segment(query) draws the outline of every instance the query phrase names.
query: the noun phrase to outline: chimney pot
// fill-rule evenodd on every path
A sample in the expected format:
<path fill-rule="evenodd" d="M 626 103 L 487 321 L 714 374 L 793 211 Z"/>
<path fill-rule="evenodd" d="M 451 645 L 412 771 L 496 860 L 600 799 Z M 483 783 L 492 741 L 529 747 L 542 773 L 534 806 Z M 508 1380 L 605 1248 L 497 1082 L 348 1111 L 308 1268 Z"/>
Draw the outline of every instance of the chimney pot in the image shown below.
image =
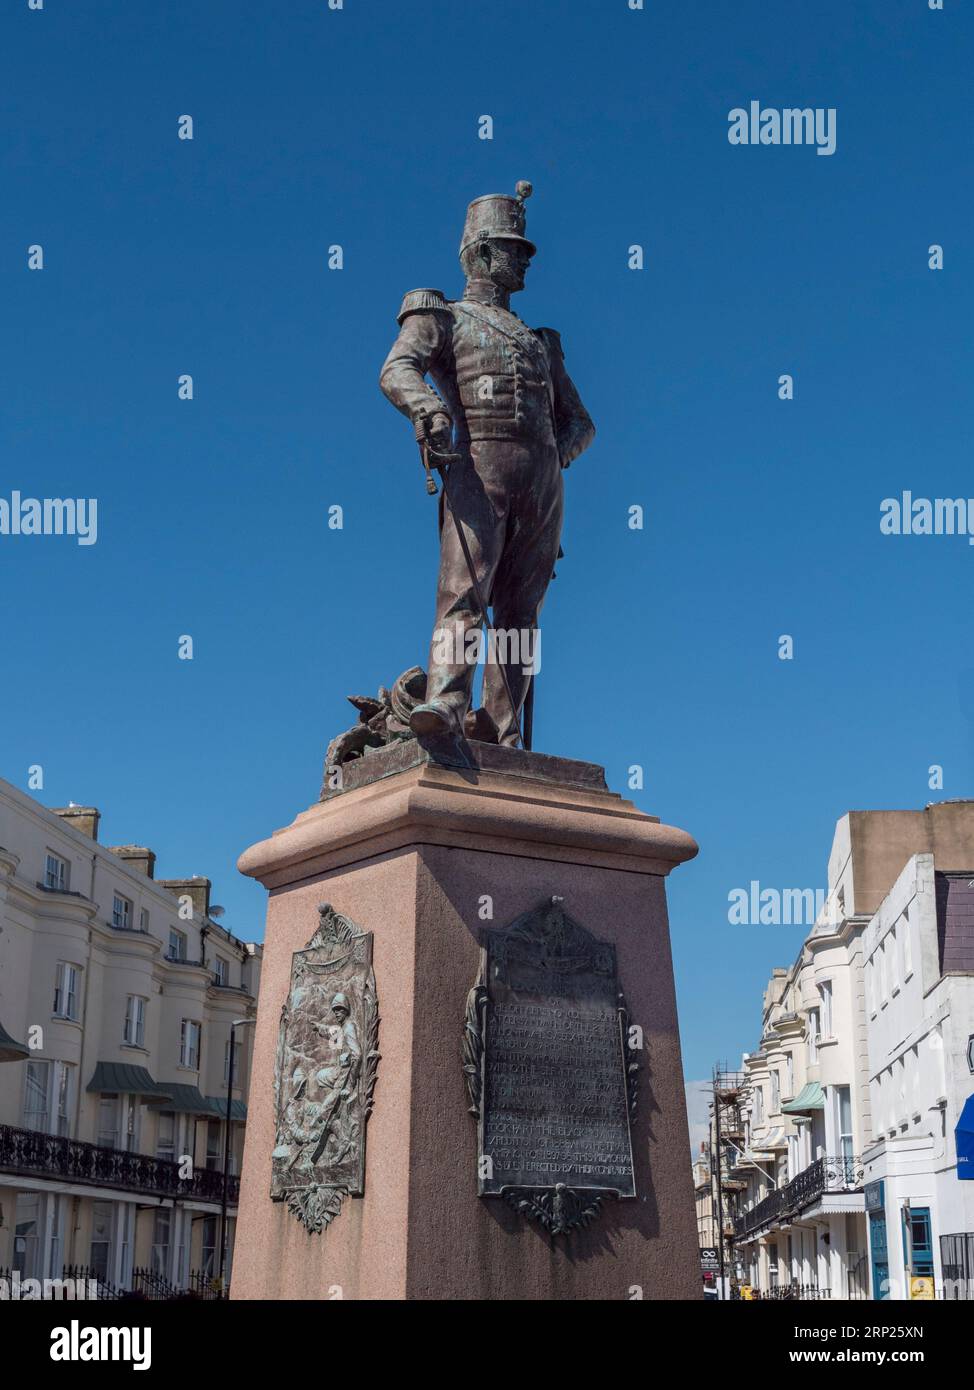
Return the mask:
<path fill-rule="evenodd" d="M 111 853 L 118 857 L 131 867 L 142 873 L 152 880 L 154 876 L 154 869 L 156 857 L 153 851 L 145 847 L 136 845 L 107 847 Z"/>
<path fill-rule="evenodd" d="M 100 812 L 97 808 L 81 806 L 71 803 L 68 807 L 52 808 L 55 813 L 83 835 L 97 841 Z"/>

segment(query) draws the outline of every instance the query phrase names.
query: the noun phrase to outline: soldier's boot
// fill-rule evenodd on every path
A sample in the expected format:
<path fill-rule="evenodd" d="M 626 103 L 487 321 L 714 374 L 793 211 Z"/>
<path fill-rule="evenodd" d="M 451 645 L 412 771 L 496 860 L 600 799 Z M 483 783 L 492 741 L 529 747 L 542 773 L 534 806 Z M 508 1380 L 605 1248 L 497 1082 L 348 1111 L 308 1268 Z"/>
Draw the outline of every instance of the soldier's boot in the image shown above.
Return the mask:
<path fill-rule="evenodd" d="M 427 737 L 439 735 L 459 735 L 461 731 L 460 721 L 452 706 L 442 700 L 434 698 L 428 702 L 418 705 L 412 712 L 409 720 L 410 730 L 419 737 Z"/>
<path fill-rule="evenodd" d="M 498 630 L 525 638 L 525 649 L 516 651 L 516 659 L 504 661 L 502 652 L 485 665 L 483 703 L 497 730 L 497 740 L 501 745 L 515 747 L 520 742 L 523 707 L 531 677 L 535 649 L 531 642 L 536 641 L 536 611 L 526 618 L 521 612 L 500 615 L 506 620 L 503 624 L 495 615 Z"/>
<path fill-rule="evenodd" d="M 486 743 L 497 744 L 499 740 L 497 725 L 486 708 L 481 708 L 469 710 L 465 717 L 463 727 L 464 734 L 467 739 Z"/>
<path fill-rule="evenodd" d="M 527 678 L 522 676 L 521 668 L 508 665 L 507 671 L 516 713 L 512 709 L 506 688 L 498 677 L 497 683 L 489 691 L 485 692 L 485 702 L 489 707 L 488 711 L 497 730 L 497 742 L 504 746 L 516 747 L 521 740 L 521 719 L 527 688 Z"/>
<path fill-rule="evenodd" d="M 463 722 L 471 704 L 472 687 L 476 670 L 475 657 L 471 658 L 467 645 L 468 637 L 479 629 L 480 623 L 473 595 L 469 588 L 455 597 L 448 592 L 439 610 L 449 604 L 446 618 L 439 618 L 431 641 L 425 701 L 414 710 L 410 718 L 410 729 L 419 736 L 447 735 L 460 736 L 463 730 Z"/>

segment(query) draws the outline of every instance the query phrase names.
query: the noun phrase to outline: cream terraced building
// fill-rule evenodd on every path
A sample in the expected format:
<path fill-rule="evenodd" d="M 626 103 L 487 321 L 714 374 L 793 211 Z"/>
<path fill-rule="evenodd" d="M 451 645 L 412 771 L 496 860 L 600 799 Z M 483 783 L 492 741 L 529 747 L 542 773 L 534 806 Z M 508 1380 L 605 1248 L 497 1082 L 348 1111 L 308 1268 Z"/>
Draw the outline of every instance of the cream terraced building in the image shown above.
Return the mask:
<path fill-rule="evenodd" d="M 869 1124 L 865 1042 L 861 1016 L 861 950 L 855 916 L 847 910 L 842 882 L 832 879 L 825 913 L 812 929 L 791 969 L 775 970 L 765 993 L 761 1044 L 744 1062 L 749 1110 L 738 1172 L 748 1180 L 735 1223 L 736 1246 L 745 1282 L 765 1295 L 787 1292 L 794 1297 L 850 1299 L 866 1298 L 868 1274 L 861 1152 Z"/>
<path fill-rule="evenodd" d="M 140 846 L 104 847 L 97 842 L 99 811 L 78 805 L 51 811 L 9 784 L 0 780 L 0 1272 L 25 1278 L 59 1278 L 66 1267 L 81 1266 L 106 1284 L 157 1292 L 205 1286 L 220 1273 L 221 1214 L 231 1023 L 255 1017 L 262 947 L 240 941 L 212 917 L 209 879 L 155 880 L 153 852 Z M 228 1267 L 232 1248 L 253 1028 L 236 1028 L 228 1175 Z"/>

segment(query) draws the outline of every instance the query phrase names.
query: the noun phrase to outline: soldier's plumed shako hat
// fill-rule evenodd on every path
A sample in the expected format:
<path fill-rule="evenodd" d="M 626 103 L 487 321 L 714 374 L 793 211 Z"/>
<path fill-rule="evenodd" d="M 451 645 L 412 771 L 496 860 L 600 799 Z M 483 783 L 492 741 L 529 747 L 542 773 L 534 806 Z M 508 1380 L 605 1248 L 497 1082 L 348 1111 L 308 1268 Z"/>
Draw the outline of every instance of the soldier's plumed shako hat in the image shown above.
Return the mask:
<path fill-rule="evenodd" d="M 515 195 L 490 194 L 477 198 L 468 206 L 460 251 L 461 257 L 466 249 L 478 242 L 494 239 L 506 239 L 520 242 L 528 247 L 533 256 L 538 248 L 525 235 L 525 201 L 533 192 L 531 183 L 522 180 L 517 183 Z"/>

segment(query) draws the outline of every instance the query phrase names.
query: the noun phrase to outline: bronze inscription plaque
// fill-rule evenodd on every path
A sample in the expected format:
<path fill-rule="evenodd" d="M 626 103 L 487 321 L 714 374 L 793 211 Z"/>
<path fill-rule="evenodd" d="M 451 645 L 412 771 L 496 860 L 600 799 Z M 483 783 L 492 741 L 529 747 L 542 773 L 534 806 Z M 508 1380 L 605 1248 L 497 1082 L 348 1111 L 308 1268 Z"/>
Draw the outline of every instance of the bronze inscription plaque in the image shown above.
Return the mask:
<path fill-rule="evenodd" d="M 585 1210 L 599 1210 L 584 1194 L 630 1198 L 636 1195 L 630 1126 L 635 1064 L 629 1055 L 626 1013 L 619 986 L 614 945 L 599 940 L 564 913 L 559 899 L 553 899 L 504 930 L 486 932 L 482 978 L 468 1002 L 468 1040 L 480 1028 L 480 1105 L 473 1086 L 470 1096 L 480 1114 L 479 1191 L 482 1196 L 502 1195 L 554 1231 L 570 1229 Z"/>

